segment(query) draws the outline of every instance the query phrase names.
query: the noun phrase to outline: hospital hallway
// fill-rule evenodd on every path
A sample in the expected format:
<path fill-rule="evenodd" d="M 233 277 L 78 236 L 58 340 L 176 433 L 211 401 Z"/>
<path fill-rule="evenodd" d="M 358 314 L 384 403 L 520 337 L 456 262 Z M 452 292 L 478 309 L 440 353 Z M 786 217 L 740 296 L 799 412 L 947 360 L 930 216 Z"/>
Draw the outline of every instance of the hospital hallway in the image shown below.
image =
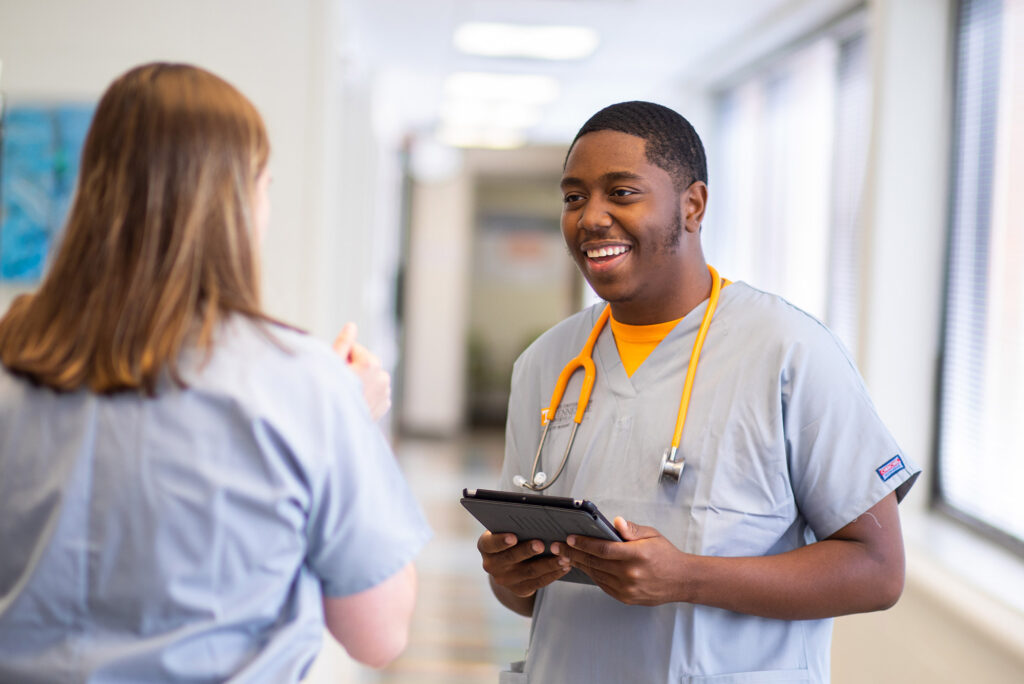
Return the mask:
<path fill-rule="evenodd" d="M 503 608 L 491 594 L 475 545 L 483 527 L 458 504 L 463 487 L 496 488 L 502 458 L 503 432 L 498 430 L 470 433 L 451 439 L 396 438 L 393 443 L 401 466 L 435 533 L 416 560 L 419 580 L 419 592 L 407 650 L 385 670 L 376 671 L 347 664 L 335 645 L 326 643 L 323 653 L 305 682 L 354 681 L 364 684 L 492 684 L 497 681 L 499 670 L 509 662 L 522 659 L 528 638 L 529 621 Z"/>

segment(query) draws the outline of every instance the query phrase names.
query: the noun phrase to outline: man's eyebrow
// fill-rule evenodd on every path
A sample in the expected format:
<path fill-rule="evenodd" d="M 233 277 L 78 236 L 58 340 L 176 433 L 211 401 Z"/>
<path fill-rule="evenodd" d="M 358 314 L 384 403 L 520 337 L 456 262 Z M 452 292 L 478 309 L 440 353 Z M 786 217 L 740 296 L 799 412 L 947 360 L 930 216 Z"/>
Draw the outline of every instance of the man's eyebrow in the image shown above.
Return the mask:
<path fill-rule="evenodd" d="M 599 181 L 603 183 L 627 180 L 643 180 L 644 176 L 628 171 L 611 171 L 600 176 Z M 560 187 L 564 188 L 568 186 L 579 185 L 583 185 L 582 179 L 575 177 L 563 177 L 560 183 Z"/>
<path fill-rule="evenodd" d="M 643 176 L 634 172 L 624 171 L 612 171 L 614 172 L 609 172 L 601 176 L 601 181 L 637 180 L 642 180 Z"/>

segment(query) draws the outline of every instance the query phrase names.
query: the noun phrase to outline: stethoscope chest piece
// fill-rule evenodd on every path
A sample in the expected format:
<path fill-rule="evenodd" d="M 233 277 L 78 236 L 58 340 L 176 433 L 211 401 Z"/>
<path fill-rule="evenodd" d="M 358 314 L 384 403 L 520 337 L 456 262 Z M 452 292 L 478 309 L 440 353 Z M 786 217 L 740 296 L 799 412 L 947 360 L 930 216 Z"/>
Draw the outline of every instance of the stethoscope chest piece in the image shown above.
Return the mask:
<path fill-rule="evenodd" d="M 673 452 L 676 450 L 670 447 L 664 450 L 659 469 L 659 482 L 667 482 L 678 483 L 681 478 L 685 463 L 684 459 L 675 459 Z"/>

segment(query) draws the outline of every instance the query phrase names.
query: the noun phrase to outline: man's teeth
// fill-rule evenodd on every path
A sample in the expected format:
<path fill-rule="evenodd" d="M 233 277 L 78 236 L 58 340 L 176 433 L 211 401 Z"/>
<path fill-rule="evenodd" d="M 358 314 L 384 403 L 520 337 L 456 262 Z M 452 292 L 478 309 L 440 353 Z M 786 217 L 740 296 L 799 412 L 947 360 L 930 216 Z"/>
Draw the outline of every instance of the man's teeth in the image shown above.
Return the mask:
<path fill-rule="evenodd" d="M 626 246 L 619 246 L 603 247 L 596 249 L 585 250 L 587 257 L 592 258 L 615 256 L 627 252 L 629 248 Z"/>

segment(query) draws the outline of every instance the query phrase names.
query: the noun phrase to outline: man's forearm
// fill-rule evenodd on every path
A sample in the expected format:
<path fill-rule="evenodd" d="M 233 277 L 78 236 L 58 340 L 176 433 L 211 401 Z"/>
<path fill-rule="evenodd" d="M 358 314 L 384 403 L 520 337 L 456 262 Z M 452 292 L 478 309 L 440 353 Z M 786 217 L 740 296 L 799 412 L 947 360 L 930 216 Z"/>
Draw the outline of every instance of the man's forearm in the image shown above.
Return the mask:
<path fill-rule="evenodd" d="M 723 608 L 733 611 L 779 619 L 813 619 L 885 609 L 893 605 L 902 593 L 904 577 L 904 555 L 895 500 L 884 501 L 830 538 L 789 552 L 773 556 L 741 558 L 689 556 L 680 565 L 677 586 L 681 588 L 680 600 Z M 870 534 L 864 534 L 863 526 L 870 526 Z"/>
<path fill-rule="evenodd" d="M 857 542 L 825 540 L 798 550 L 776 556 L 743 558 L 693 557 L 685 564 L 690 575 L 677 585 L 684 588 L 680 598 L 689 602 L 717 607 L 752 615 L 789 620 L 815 619 L 885 609 L 894 604 L 902 591 L 903 573 L 891 570 L 865 557 L 862 549 L 852 548 Z"/>

